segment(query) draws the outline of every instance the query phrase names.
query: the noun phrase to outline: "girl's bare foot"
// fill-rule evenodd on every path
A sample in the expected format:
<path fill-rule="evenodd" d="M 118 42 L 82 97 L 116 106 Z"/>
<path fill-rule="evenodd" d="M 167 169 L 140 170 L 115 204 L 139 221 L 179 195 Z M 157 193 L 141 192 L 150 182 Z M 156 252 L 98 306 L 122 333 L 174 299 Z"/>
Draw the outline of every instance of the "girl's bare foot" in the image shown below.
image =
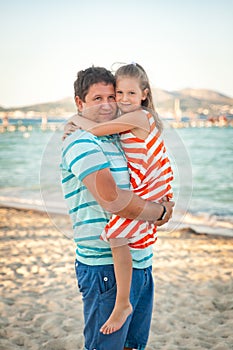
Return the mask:
<path fill-rule="evenodd" d="M 127 318 L 132 312 L 132 306 L 129 302 L 129 304 L 123 306 L 118 304 L 116 307 L 116 304 L 109 318 L 108 319 L 100 329 L 100 333 L 101 332 L 104 334 L 110 334 L 118 330 L 122 327 L 125 322 Z"/>

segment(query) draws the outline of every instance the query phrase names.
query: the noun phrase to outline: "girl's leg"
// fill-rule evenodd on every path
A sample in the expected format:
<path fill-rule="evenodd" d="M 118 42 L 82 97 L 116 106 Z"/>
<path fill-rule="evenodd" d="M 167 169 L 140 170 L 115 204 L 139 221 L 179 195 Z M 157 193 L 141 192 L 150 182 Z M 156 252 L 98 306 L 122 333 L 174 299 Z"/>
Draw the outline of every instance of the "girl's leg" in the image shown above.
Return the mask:
<path fill-rule="evenodd" d="M 120 329 L 121 328 L 132 311 L 132 306 L 129 300 L 132 275 L 132 259 L 129 247 L 128 248 L 127 240 L 123 239 L 115 238 L 117 239 L 110 239 L 110 241 L 112 252 L 114 264 L 114 268 L 117 287 L 117 292 L 115 304 L 114 308 L 110 316 L 100 330 L 104 334 L 110 334 Z"/>

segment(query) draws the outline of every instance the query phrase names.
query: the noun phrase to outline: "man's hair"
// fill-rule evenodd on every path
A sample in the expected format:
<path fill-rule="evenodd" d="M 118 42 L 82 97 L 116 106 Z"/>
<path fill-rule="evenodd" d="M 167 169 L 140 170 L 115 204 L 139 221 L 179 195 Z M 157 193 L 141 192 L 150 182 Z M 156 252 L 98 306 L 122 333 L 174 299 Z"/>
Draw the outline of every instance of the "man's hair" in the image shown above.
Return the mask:
<path fill-rule="evenodd" d="M 96 67 L 92 66 L 92 67 L 85 69 L 87 70 L 82 70 L 77 73 L 77 78 L 74 83 L 74 92 L 75 96 L 79 96 L 79 98 L 83 101 L 85 101 L 85 99 L 90 87 L 94 84 L 103 82 L 107 85 L 111 84 L 112 85 L 113 85 L 115 90 L 115 78 L 113 74 L 108 70 L 102 67 Z"/>

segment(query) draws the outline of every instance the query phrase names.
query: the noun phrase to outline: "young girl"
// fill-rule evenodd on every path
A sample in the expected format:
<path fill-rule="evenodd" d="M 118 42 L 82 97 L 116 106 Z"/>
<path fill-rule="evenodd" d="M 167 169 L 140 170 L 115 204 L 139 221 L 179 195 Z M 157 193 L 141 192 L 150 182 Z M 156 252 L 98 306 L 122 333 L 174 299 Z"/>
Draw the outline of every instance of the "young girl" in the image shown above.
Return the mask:
<path fill-rule="evenodd" d="M 172 171 L 163 140 L 161 136 L 162 124 L 154 108 L 151 89 L 147 75 L 143 68 L 138 64 L 129 64 L 121 67 L 115 72 L 116 82 L 116 101 L 122 115 L 115 120 L 104 123 L 96 123 L 89 120 L 84 121 L 82 117 L 76 117 L 75 123 L 97 136 L 119 133 L 121 145 L 125 154 L 130 174 L 131 189 L 138 195 L 144 199 L 161 203 L 164 199 L 168 200 L 173 197 L 170 183 L 173 178 Z M 129 299 L 132 273 L 132 262 L 130 249 L 142 249 L 154 243 L 157 239 L 156 226 L 152 223 L 122 218 L 113 214 L 101 236 L 102 239 L 110 243 L 112 251 L 117 288 L 117 294 L 114 308 L 110 316 L 100 330 L 103 334 L 109 334 L 116 331 L 121 328 L 127 318 L 133 310 Z M 164 211 L 160 219 L 161 221 L 166 213 L 166 209 L 164 205 Z M 144 107 L 148 108 L 150 112 L 142 108 Z"/>

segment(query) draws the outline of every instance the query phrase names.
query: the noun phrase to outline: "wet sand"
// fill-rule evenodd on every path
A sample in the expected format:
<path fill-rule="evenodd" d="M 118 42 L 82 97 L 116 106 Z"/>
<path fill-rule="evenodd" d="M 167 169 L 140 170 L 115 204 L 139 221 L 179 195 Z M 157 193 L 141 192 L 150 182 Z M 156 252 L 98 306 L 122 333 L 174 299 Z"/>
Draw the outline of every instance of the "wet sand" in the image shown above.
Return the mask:
<path fill-rule="evenodd" d="M 23 210 L 1 207 L 0 212 L 1 248 L 1 287 L 0 308 L 1 312 L 0 327 L 0 350 L 30 349 L 35 350 L 83 350 L 83 338 L 82 333 L 83 325 L 81 296 L 77 290 L 74 268 L 74 245 L 71 239 L 62 234 L 45 213 L 29 210 Z M 154 247 L 154 256 L 153 271 L 155 283 L 155 303 L 150 335 L 147 350 L 201 350 L 205 349 L 222 350 L 233 349 L 233 280 L 232 276 L 233 256 L 233 238 L 197 234 L 187 229 L 170 233 L 160 232 L 158 241 Z M 56 216 L 56 222 L 60 228 L 65 228 L 69 225 L 67 216 Z"/>

